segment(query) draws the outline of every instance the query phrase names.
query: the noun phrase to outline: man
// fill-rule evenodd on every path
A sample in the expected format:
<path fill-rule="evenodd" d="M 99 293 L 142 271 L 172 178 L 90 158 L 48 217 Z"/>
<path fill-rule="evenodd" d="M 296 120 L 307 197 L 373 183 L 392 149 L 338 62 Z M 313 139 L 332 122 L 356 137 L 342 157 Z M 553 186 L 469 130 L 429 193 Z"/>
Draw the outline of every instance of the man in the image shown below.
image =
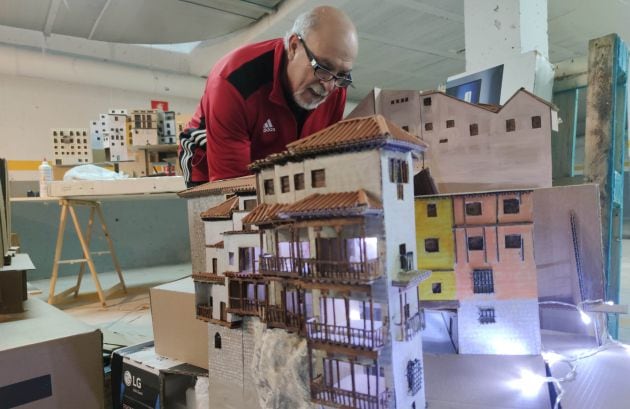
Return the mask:
<path fill-rule="evenodd" d="M 358 43 L 356 29 L 348 17 L 341 10 L 328 6 L 321 6 L 299 16 L 285 38 L 266 41 L 241 47 L 220 59 L 209 74 L 204 94 L 188 127 L 180 136 L 180 162 L 188 187 L 212 180 L 219 180 L 247 175 L 249 163 L 285 149 L 288 143 L 316 132 L 342 119 L 346 98 L 346 88 L 352 83 L 351 70 L 358 51 Z"/>

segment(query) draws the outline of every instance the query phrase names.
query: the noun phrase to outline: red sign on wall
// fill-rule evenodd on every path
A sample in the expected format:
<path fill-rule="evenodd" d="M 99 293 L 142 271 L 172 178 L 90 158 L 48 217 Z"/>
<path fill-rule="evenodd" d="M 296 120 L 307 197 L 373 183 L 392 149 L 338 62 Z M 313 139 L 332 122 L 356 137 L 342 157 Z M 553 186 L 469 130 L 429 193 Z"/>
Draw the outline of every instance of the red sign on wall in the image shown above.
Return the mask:
<path fill-rule="evenodd" d="M 151 100 L 151 109 L 155 109 L 164 111 L 168 111 L 169 104 L 168 101 Z"/>

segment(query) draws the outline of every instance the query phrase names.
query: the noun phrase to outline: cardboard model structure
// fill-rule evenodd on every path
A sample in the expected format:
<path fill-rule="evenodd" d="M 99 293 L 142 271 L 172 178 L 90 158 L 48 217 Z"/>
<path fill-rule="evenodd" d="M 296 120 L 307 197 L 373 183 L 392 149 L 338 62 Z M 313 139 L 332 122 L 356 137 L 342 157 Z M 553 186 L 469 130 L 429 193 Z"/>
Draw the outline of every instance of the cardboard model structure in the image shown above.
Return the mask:
<path fill-rule="evenodd" d="M 76 128 L 72 129 L 51 129 L 51 138 L 54 153 L 53 162 L 56 165 L 76 165 L 92 163 L 92 145 L 90 136 L 88 136 L 88 130 L 83 128 Z"/>
<path fill-rule="evenodd" d="M 343 121 L 311 136 L 288 145 L 287 151 L 253 163 L 259 203 L 246 217 L 240 218 L 246 209 L 248 196 L 227 195 L 196 216 L 206 220 L 205 240 L 208 259 L 205 274 L 196 274 L 198 314 L 209 322 L 211 342 L 209 356 L 210 393 L 225 407 L 281 406 L 305 408 L 317 405 L 351 408 L 425 407 L 420 307 L 418 286 L 430 273 L 415 269 L 415 226 L 406 222 L 414 216 L 414 201 L 411 174 L 412 155 L 424 151 L 426 144 L 380 116 L 374 116 Z M 213 308 L 227 298 L 227 306 L 216 313 Z M 179 195 L 190 198 L 194 188 Z M 242 322 L 240 328 L 234 328 L 239 316 Z M 213 192 L 212 183 L 203 186 Z"/>
<path fill-rule="evenodd" d="M 131 116 L 132 130 L 132 143 L 134 146 L 155 145 L 159 144 L 158 131 L 158 110 L 132 110 L 130 116 Z"/>
<path fill-rule="evenodd" d="M 551 132 L 557 130 L 557 110 L 553 105 L 523 89 L 518 90 L 503 106 L 494 106 L 468 103 L 438 91 L 388 91 L 375 89 L 350 113 L 349 118 L 373 114 L 382 114 L 404 129 L 421 137 L 431 147 L 420 166 L 429 168 L 440 193 L 470 192 L 507 189 L 524 189 L 542 187 L 551 187 Z"/>

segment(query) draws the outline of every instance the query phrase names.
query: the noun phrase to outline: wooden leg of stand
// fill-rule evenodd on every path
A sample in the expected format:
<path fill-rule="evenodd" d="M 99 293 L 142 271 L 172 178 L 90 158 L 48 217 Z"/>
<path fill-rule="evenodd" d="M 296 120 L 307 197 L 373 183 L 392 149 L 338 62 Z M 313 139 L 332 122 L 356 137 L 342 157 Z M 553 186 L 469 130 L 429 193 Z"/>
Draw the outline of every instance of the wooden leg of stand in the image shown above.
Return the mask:
<path fill-rule="evenodd" d="M 120 283 L 122 287 L 123 292 L 127 294 L 127 291 L 124 280 L 122 272 L 114 248 L 113 243 L 108 231 L 100 203 L 98 203 L 96 209 L 101 223 L 101 227 L 105 236 L 114 265 L 119 278 Z"/>
<path fill-rule="evenodd" d="M 58 275 L 59 263 L 63 246 L 65 228 L 67 217 L 68 205 L 67 201 L 63 200 L 61 202 L 60 224 L 59 225 L 56 246 L 54 258 L 53 263 L 53 268 L 52 272 L 49 292 L 48 303 L 50 304 L 54 303 L 56 280 L 57 282 Z"/>
<path fill-rule="evenodd" d="M 86 230 L 86 240 L 88 251 L 90 248 L 91 238 L 95 211 L 94 207 L 91 207 L 90 212 L 89 218 Z M 78 293 L 80 288 L 83 275 L 85 270 L 86 262 L 81 262 L 80 268 L 77 280 L 76 288 L 74 292 L 75 299 L 78 295 Z"/>
<path fill-rule="evenodd" d="M 75 228 L 77 235 L 79 239 L 84 256 L 86 258 L 88 266 L 98 294 L 102 306 L 106 306 L 106 302 L 104 294 L 98 278 L 94 264 L 88 247 L 81 231 L 80 225 L 76 214 L 73 207 L 70 207 L 70 212 Z"/>

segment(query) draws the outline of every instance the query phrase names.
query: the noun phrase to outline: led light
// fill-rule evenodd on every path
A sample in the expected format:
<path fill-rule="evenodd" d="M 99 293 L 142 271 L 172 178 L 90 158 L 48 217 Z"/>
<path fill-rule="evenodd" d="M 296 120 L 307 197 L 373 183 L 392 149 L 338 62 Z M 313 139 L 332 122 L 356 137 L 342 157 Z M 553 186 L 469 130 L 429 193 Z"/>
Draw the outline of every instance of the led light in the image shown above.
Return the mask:
<path fill-rule="evenodd" d="M 532 372 L 529 370 L 522 370 L 520 378 L 516 380 L 512 381 L 512 387 L 521 391 L 524 396 L 531 397 L 536 396 L 539 392 L 541 387 L 545 381 L 545 378 Z"/>
<path fill-rule="evenodd" d="M 546 351 L 542 353 L 542 355 L 543 359 L 550 365 L 552 365 L 558 362 L 566 359 L 565 357 L 557 353 L 550 351 Z"/>
<path fill-rule="evenodd" d="M 590 324 L 592 321 L 589 315 L 587 315 L 584 311 L 580 311 L 580 315 L 582 322 L 586 325 Z"/>

